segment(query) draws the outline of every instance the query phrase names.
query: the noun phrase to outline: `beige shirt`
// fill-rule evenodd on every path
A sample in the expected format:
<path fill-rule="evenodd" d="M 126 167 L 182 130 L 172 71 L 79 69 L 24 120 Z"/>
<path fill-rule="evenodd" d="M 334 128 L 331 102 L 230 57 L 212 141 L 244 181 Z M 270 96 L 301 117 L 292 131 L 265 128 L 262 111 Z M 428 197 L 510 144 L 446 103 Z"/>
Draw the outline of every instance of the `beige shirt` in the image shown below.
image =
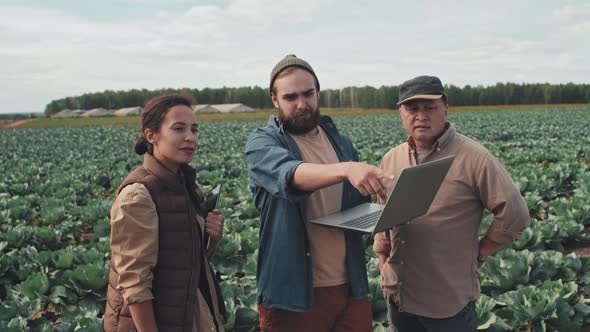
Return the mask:
<path fill-rule="evenodd" d="M 494 220 L 487 234 L 492 241 L 504 244 L 517 239 L 530 222 L 527 205 L 503 165 L 477 142 L 459 134 L 451 127 L 438 139 L 433 150 L 420 162 L 426 162 L 454 155 L 455 159 L 439 191 L 426 215 L 416 218 L 405 224 L 375 236 L 374 246 L 375 252 L 390 256 L 382 268 L 382 285 L 386 294 L 391 294 L 401 311 L 433 318 L 446 318 L 454 315 L 470 301 L 478 298 L 480 294 L 479 282 L 476 274 L 478 266 L 479 229 L 485 207 L 494 214 Z M 416 152 L 410 140 L 392 149 L 384 156 L 381 166 L 384 171 L 398 176 L 403 168 L 416 165 Z"/>
<path fill-rule="evenodd" d="M 344 234 L 342 230 L 309 223 L 306 224 L 311 249 L 314 287 L 323 287 L 340 285 L 348 282 L 345 259 L 346 255 Z M 314 130 L 309 133 L 298 135 L 292 135 L 300 150 L 304 162 L 320 164 L 331 164 L 340 162 L 325 132 L 318 126 L 318 131 Z M 306 219 L 310 220 L 339 211 L 341 207 L 343 184 L 340 183 L 318 190 L 311 194 L 306 203 Z"/>
<path fill-rule="evenodd" d="M 152 291 L 153 270 L 157 263 L 158 243 L 158 217 L 155 204 L 152 200 L 148 190 L 143 184 L 137 183 L 124 187 L 117 197 L 111 209 L 111 254 L 113 265 L 119 276 L 117 289 L 121 291 L 124 301 L 128 304 L 138 303 L 148 301 L 154 298 Z M 204 331 L 215 331 L 214 321 L 207 304 L 201 292 L 197 289 L 197 305 L 199 312 L 194 315 L 201 318 L 193 320 L 193 332 Z M 202 267 L 207 269 L 207 279 L 212 286 L 212 277 L 207 263 Z M 213 242 L 207 252 L 207 257 L 211 257 L 215 249 Z M 202 229 L 204 229 L 204 219 L 198 215 L 198 221 Z M 221 325 L 219 331 L 223 331 L 223 326 Z"/>
<path fill-rule="evenodd" d="M 416 149 L 417 158 L 416 163 L 422 163 L 425 157 L 426 157 L 434 150 L 416 148 L 418 149 Z"/>

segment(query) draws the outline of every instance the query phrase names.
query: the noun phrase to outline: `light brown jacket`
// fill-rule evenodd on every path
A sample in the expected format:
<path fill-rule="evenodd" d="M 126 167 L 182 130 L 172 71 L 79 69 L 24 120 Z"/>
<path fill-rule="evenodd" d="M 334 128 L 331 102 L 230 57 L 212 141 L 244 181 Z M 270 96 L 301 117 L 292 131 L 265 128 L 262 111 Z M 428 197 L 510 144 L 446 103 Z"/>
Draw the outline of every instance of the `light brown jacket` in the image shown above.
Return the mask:
<path fill-rule="evenodd" d="M 494 221 L 486 235 L 492 240 L 504 244 L 515 240 L 530 223 L 527 205 L 503 165 L 481 145 L 475 141 L 457 133 L 450 124 L 448 129 L 437 141 L 432 152 L 420 162 L 426 162 L 454 155 L 455 159 L 439 191 L 427 213 L 387 232 L 375 235 L 374 250 L 390 257 L 382 269 L 382 286 L 387 294 L 391 294 L 401 311 L 433 318 L 446 318 L 454 315 L 470 301 L 477 299 L 480 294 L 479 282 L 476 274 L 478 266 L 479 230 L 485 207 L 494 214 Z M 402 169 L 417 164 L 414 142 L 410 140 L 390 150 L 383 158 L 381 168 L 386 172 L 398 176 Z"/>

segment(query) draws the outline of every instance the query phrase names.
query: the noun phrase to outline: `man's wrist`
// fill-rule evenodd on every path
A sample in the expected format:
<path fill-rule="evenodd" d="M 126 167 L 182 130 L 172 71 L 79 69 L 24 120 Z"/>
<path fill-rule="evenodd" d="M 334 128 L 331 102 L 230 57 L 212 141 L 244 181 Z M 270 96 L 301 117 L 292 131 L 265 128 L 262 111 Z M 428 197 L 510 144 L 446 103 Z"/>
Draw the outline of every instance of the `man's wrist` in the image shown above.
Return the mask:
<path fill-rule="evenodd" d="M 341 168 L 340 167 L 340 171 L 338 174 L 338 178 L 340 182 L 346 181 L 348 180 L 348 176 L 350 172 L 351 163 L 349 162 L 340 162 L 339 165 Z"/>

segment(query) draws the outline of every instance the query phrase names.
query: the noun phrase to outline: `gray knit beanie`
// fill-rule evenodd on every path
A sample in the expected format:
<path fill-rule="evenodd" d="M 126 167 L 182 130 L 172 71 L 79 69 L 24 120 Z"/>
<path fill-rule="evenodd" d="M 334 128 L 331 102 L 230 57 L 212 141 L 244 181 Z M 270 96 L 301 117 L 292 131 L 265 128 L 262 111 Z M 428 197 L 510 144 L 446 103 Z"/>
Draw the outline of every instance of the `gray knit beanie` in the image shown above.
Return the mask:
<path fill-rule="evenodd" d="M 273 84 L 279 74 L 286 69 L 290 67 L 299 67 L 309 72 L 314 76 L 318 92 L 320 88 L 319 81 L 312 67 L 306 61 L 302 59 L 297 57 L 293 54 L 291 54 L 286 56 L 280 61 L 275 65 L 271 73 L 270 84 L 270 92 L 272 95 Z"/>

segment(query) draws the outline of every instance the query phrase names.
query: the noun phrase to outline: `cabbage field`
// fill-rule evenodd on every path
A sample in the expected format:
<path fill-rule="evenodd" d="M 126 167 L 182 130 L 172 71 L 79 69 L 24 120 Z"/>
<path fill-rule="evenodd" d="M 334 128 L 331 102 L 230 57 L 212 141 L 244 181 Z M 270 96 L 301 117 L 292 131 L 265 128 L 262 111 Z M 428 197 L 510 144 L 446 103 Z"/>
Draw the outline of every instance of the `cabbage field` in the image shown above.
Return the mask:
<path fill-rule="evenodd" d="M 101 331 L 109 264 L 109 213 L 115 189 L 128 173 L 142 162 L 132 151 L 132 143 L 138 132 L 137 126 L 94 126 L 46 129 L 0 129 L 0 331 Z M 590 108 L 541 108 L 512 110 L 451 112 L 449 117 L 460 132 L 480 141 L 504 163 L 518 186 L 529 207 L 531 224 L 518 241 L 490 258 L 479 271 L 483 294 L 476 305 L 481 331 L 579 331 L 582 325 L 590 323 L 590 256 L 590 219 Z M 226 219 L 225 235 L 213 261 L 219 276 L 228 314 L 225 320 L 227 331 L 255 331 L 257 327 L 255 292 L 256 257 L 259 220 L 249 192 L 243 152 L 246 137 L 253 128 L 264 125 L 264 120 L 202 122 L 199 150 L 193 163 L 199 171 L 198 178 L 206 192 L 218 183 L 223 183 L 221 206 Z M 363 160 L 376 165 L 387 150 L 405 140 L 398 114 L 337 116 L 335 120 L 340 130 L 350 135 Z M 372 238 L 365 236 L 375 330 L 382 331 L 386 328 L 386 304 L 381 295 L 376 257 L 371 248 Z M 482 224 L 482 235 L 492 220 L 487 213 Z"/>

